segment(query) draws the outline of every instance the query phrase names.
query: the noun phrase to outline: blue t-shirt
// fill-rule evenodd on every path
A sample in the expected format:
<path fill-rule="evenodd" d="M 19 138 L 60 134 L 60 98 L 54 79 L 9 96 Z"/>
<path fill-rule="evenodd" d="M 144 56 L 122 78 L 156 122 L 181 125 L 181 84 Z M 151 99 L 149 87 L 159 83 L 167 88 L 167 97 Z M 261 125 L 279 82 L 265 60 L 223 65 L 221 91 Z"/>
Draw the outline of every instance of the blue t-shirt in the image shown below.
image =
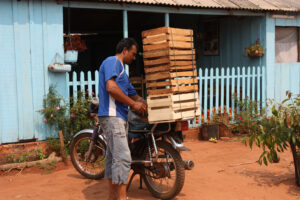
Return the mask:
<path fill-rule="evenodd" d="M 114 55 L 105 59 L 102 63 L 99 70 L 99 107 L 98 116 L 116 116 L 121 118 L 127 121 L 128 117 L 128 106 L 115 100 L 106 90 L 106 82 L 114 77 L 117 84 L 124 93 L 128 96 L 133 96 L 137 94 L 133 86 L 132 86 L 126 73 L 123 64 Z"/>

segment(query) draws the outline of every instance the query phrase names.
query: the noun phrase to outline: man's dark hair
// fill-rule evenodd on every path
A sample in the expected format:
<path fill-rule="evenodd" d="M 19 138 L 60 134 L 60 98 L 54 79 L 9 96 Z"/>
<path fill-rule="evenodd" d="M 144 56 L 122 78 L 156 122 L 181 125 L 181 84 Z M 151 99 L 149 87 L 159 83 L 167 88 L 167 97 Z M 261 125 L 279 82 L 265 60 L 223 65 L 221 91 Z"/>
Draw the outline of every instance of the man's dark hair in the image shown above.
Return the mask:
<path fill-rule="evenodd" d="M 116 52 L 117 54 L 122 52 L 124 48 L 127 48 L 129 52 L 130 49 L 131 51 L 132 46 L 135 45 L 136 47 L 137 48 L 138 48 L 137 41 L 136 43 L 135 39 L 131 38 L 125 38 L 120 41 L 119 42 L 116 47 Z"/>

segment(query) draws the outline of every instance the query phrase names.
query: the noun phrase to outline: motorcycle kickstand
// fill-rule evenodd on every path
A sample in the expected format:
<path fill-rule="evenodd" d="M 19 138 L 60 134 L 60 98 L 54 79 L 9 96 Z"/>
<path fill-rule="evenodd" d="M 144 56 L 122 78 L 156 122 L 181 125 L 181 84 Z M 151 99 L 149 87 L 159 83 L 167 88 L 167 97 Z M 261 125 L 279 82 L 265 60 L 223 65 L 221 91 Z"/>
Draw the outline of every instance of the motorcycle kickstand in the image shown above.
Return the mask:
<path fill-rule="evenodd" d="M 134 177 L 134 176 L 139 174 L 140 176 L 140 185 L 139 189 L 143 189 L 142 184 L 142 175 L 139 173 L 134 172 L 131 176 L 128 184 L 126 188 L 126 191 L 128 191 Z"/>

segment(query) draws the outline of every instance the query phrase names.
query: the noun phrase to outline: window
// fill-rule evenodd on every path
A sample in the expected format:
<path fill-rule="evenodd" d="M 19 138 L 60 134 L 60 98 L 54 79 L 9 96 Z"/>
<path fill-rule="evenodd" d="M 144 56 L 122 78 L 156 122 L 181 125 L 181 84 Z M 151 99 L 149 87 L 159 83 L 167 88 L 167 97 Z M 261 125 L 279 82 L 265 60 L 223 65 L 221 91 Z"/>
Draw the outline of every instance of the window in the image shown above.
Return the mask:
<path fill-rule="evenodd" d="M 218 22 L 212 21 L 214 22 L 209 21 L 211 22 L 206 22 L 204 25 L 205 34 L 204 35 L 204 55 L 212 56 L 216 56 L 219 55 L 219 26 Z"/>
<path fill-rule="evenodd" d="M 276 27 L 275 32 L 275 61 L 278 63 L 299 62 L 299 28 L 295 27 Z"/>

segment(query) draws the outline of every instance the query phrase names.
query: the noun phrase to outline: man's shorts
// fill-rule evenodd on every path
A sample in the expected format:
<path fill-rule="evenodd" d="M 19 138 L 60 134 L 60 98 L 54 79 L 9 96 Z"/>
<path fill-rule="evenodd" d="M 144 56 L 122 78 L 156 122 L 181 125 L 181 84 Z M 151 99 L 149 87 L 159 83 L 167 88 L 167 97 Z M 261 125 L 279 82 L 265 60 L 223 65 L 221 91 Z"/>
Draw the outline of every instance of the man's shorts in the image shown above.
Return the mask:
<path fill-rule="evenodd" d="M 107 116 L 109 117 L 99 117 L 100 125 L 106 137 L 107 141 L 106 159 L 105 174 L 105 178 L 108 178 L 112 179 L 112 184 L 128 184 L 128 178 L 131 166 L 131 155 L 130 150 L 128 144 L 128 123 L 121 118 L 117 117 Z"/>

